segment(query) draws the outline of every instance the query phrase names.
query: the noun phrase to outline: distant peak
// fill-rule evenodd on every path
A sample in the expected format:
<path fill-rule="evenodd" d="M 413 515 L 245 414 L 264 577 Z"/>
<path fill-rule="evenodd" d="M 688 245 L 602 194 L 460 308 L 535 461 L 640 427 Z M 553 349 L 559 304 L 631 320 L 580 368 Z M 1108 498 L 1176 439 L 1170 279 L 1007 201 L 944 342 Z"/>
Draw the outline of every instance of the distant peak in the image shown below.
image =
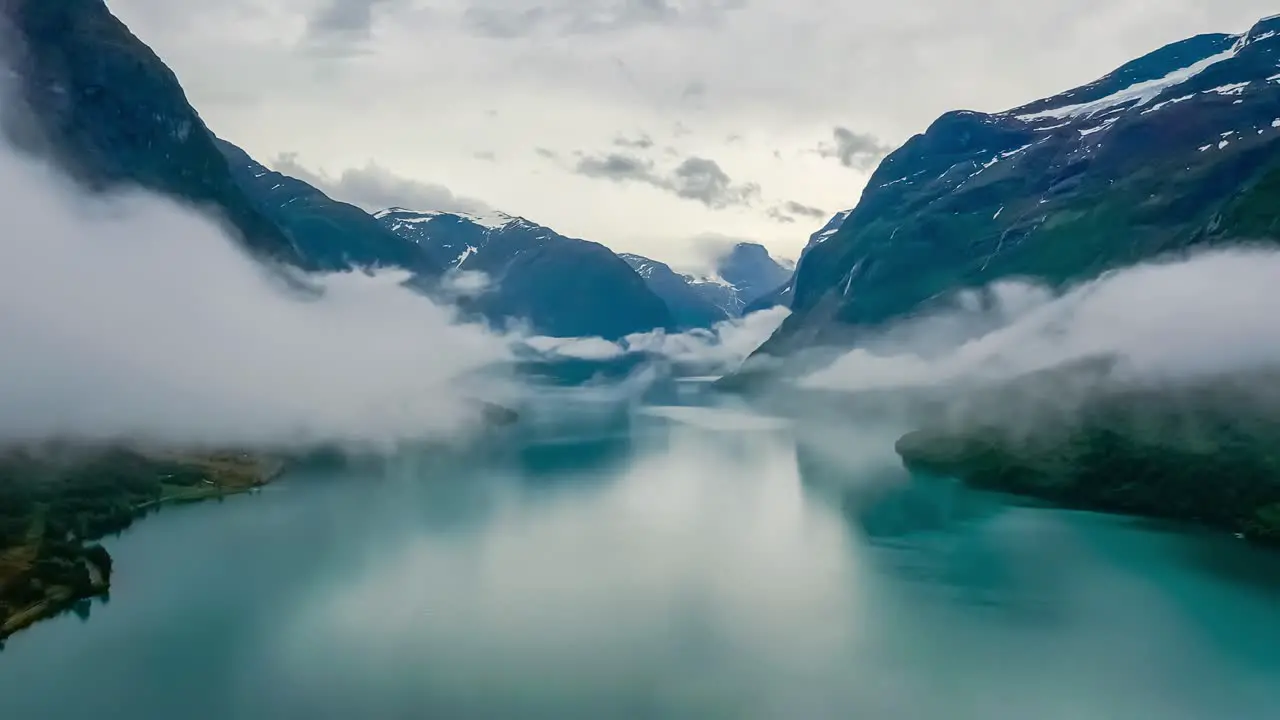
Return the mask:
<path fill-rule="evenodd" d="M 533 225 L 529 221 L 497 211 L 490 211 L 482 213 L 474 213 L 459 211 L 450 211 L 432 210 L 426 211 L 412 210 L 401 207 L 393 207 L 373 213 L 375 218 L 381 219 L 391 216 L 411 216 L 415 218 L 430 218 L 451 217 L 490 229 L 496 229 L 508 226 L 518 222 Z"/>

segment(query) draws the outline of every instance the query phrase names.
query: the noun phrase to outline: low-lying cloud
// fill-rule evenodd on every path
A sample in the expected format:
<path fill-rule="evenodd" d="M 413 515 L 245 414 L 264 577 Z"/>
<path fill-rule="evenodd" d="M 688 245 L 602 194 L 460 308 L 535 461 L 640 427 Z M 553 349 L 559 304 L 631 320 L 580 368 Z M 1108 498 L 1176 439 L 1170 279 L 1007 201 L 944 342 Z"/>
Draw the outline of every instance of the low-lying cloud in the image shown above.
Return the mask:
<path fill-rule="evenodd" d="M 790 313 L 786 307 L 777 307 L 722 322 L 709 329 L 698 329 L 680 333 L 658 331 L 630 335 L 617 342 L 596 338 L 532 338 L 527 341 L 529 347 L 546 356 L 601 361 L 638 353 L 668 361 L 687 368 L 710 374 L 723 374 L 735 369 L 776 330 Z"/>
<path fill-rule="evenodd" d="M 451 311 L 402 286 L 404 273 L 369 275 L 356 272 L 299 278 L 319 292 L 304 293 L 240 250 L 217 222 L 168 200 L 137 191 L 90 198 L 45 166 L 0 146 L 0 212 L 8 223 L 0 239 L 0 345 L 5 351 L 0 378 L 0 441 L 15 442 L 53 437 L 205 445 L 246 445 L 324 442 L 383 443 L 445 437 L 466 431 L 481 415 L 477 399 L 499 393 L 499 384 L 467 382 L 474 373 L 510 357 L 509 342 L 481 327 L 458 323 Z"/>
<path fill-rule="evenodd" d="M 1218 250 L 1175 261 L 1150 263 L 1117 271 L 1059 294 L 1035 283 L 1008 281 L 958 295 L 954 308 L 901 324 L 837 359 L 832 365 L 803 379 L 800 384 L 809 388 L 852 391 L 929 387 L 998 381 L 1093 358 L 1111 358 L 1117 361 L 1108 379 L 1117 382 L 1166 383 L 1280 367 L 1280 335 L 1276 318 L 1280 316 L 1280 250 L 1256 247 Z"/>

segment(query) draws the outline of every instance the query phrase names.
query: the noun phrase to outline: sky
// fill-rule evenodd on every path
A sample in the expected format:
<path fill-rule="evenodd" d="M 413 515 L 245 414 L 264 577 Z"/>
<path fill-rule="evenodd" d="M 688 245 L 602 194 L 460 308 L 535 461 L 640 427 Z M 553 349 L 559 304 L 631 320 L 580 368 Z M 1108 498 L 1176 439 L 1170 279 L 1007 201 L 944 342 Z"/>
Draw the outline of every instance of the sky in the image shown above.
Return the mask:
<path fill-rule="evenodd" d="M 260 161 L 372 211 L 396 204 L 418 210 L 501 210 L 579 237 L 689 268 L 700 260 L 708 241 L 760 241 L 781 257 L 793 258 L 831 215 L 853 206 L 880 158 L 949 109 L 1000 111 L 1086 83 L 1159 46 L 1202 32 L 1243 32 L 1258 19 L 1276 12 L 1275 0 L 990 0 L 960 3 L 953 0 L 221 0 L 216 3 L 177 3 L 172 0 L 107 0 L 111 9 L 176 71 L 194 105 L 214 132 L 239 145 Z"/>

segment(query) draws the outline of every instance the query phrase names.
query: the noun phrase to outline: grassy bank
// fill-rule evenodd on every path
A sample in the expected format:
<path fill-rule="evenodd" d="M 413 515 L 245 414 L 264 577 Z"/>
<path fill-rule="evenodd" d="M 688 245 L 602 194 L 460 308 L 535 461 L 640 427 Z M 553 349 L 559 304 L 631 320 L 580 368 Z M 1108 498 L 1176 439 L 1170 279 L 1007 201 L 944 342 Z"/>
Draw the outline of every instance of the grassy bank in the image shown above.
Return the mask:
<path fill-rule="evenodd" d="M 96 541 L 124 530 L 140 518 L 166 504 L 204 501 L 251 490 L 275 479 L 284 467 L 281 460 L 234 452 L 184 452 L 50 445 L 0 450 L 0 640 L 40 620 L 59 614 L 110 591 L 112 556 Z"/>

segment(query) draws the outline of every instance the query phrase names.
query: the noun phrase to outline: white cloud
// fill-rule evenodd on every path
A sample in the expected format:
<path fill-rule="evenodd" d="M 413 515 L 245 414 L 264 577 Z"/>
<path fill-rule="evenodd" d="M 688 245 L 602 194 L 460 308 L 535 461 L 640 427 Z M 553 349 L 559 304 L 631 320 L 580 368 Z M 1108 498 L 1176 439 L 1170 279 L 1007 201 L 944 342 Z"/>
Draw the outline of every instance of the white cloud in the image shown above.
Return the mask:
<path fill-rule="evenodd" d="M 979 293 L 963 293 L 952 310 L 900 325 L 839 358 L 832 365 L 801 380 L 802 387 L 852 391 L 916 387 L 932 387 L 1002 380 L 1088 358 L 1113 357 L 1120 361 L 1110 379 L 1129 382 L 1169 382 L 1280 366 L 1280 333 L 1275 332 L 1280 314 L 1280 251 L 1269 249 L 1233 249 L 1208 253 L 1176 262 L 1151 263 L 1112 273 L 1060 295 L 1038 286 L 1006 281 Z"/>
<path fill-rule="evenodd" d="M 194 211 L 139 192 L 90 199 L 47 168 L 0 147 L 0 212 L 8 223 L 0 239 L 0 347 L 4 348 L 0 387 L 0 441 L 60 436 L 207 444 L 240 444 L 339 441 L 378 443 L 444 437 L 466 431 L 479 415 L 477 387 L 466 380 L 473 372 L 509 357 L 508 341 L 479 328 L 458 324 L 450 311 L 401 286 L 402 274 L 341 274 L 307 278 L 323 292 L 304 297 L 236 248 L 218 224 Z M 482 391 L 495 394 L 501 387 L 489 382 Z"/>
<path fill-rule="evenodd" d="M 592 360 L 609 360 L 635 353 L 642 353 L 675 363 L 687 370 L 697 370 L 709 374 L 723 374 L 735 369 L 779 327 L 790 312 L 786 307 L 776 307 L 740 318 L 724 321 L 709 329 L 700 329 L 674 334 L 658 331 L 628 335 L 617 343 L 597 338 L 559 338 L 533 337 L 523 341 L 527 347 L 546 356 Z"/>

